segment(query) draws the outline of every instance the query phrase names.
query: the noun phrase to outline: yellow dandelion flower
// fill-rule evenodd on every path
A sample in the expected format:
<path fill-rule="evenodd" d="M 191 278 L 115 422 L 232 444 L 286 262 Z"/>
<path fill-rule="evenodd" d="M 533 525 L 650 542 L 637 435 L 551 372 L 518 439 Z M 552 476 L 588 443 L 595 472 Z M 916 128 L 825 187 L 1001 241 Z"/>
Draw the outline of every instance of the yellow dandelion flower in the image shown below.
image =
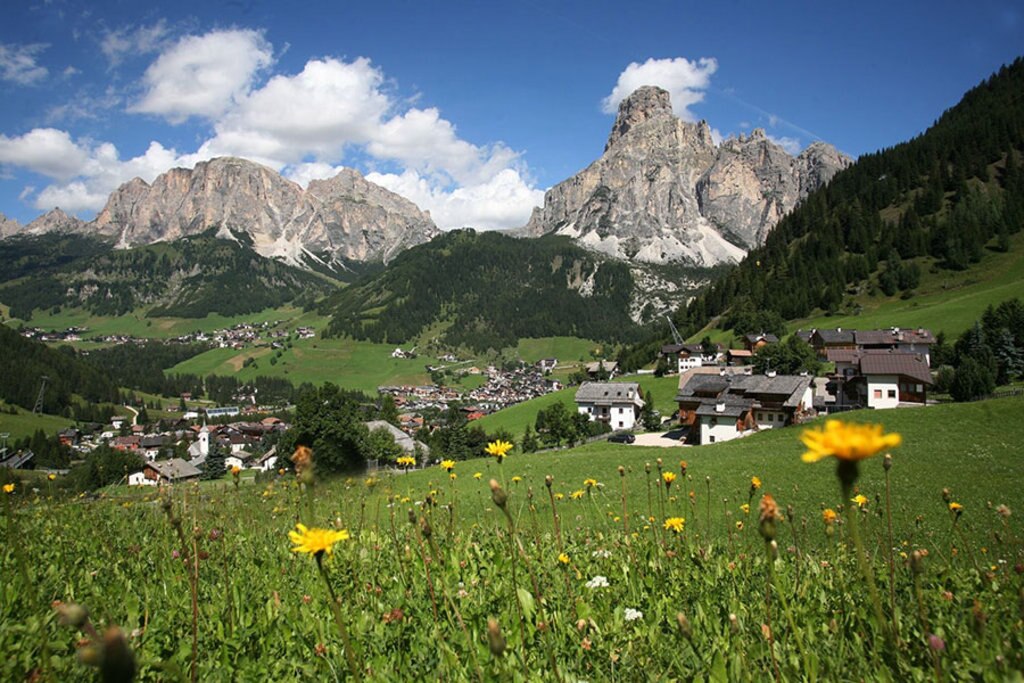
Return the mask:
<path fill-rule="evenodd" d="M 744 527 L 744 522 L 741 520 L 737 520 L 735 523 L 736 528 L 738 531 L 742 531 Z"/>
<path fill-rule="evenodd" d="M 416 461 L 415 457 L 411 456 L 402 456 L 396 459 L 396 464 L 401 467 L 408 468 L 414 467 L 416 465 Z"/>
<path fill-rule="evenodd" d="M 448 472 L 450 472 L 454 469 L 455 465 L 455 461 L 449 459 L 441 461 L 440 465 L 441 468 Z"/>
<path fill-rule="evenodd" d="M 457 479 L 457 474 L 453 472 L 450 472 L 449 475 L 450 480 L 454 480 L 453 481 Z"/>
<path fill-rule="evenodd" d="M 860 507 L 864 507 L 869 501 L 867 497 L 862 494 L 859 494 L 850 500 L 854 503 Z"/>
<path fill-rule="evenodd" d="M 582 490 L 576 490 L 569 495 L 572 500 L 578 500 L 582 498 L 586 493 Z"/>
<path fill-rule="evenodd" d="M 662 478 L 667 487 L 672 485 L 676 478 L 676 473 L 669 471 L 663 471 L 662 474 Z"/>
<path fill-rule="evenodd" d="M 474 479 L 479 480 L 482 478 L 482 473 L 480 472 L 476 472 L 472 475 Z"/>
<path fill-rule="evenodd" d="M 963 510 L 963 506 L 959 503 L 954 501 L 949 503 L 949 510 L 953 512 L 959 512 Z"/>
<path fill-rule="evenodd" d="M 562 493 L 554 493 L 554 498 L 559 501 L 564 499 L 564 494 Z"/>
<path fill-rule="evenodd" d="M 242 471 L 240 467 L 236 465 L 231 468 L 231 474 L 235 477 L 239 476 L 240 472 Z"/>
<path fill-rule="evenodd" d="M 51 474 L 48 475 L 48 480 L 50 481 L 54 481 L 56 478 L 56 474 L 51 473 Z"/>
<path fill-rule="evenodd" d="M 350 536 L 347 530 L 336 530 L 317 528 L 308 528 L 299 522 L 296 526 L 296 531 L 289 531 L 289 538 L 296 545 L 290 550 L 297 553 L 305 553 L 313 555 L 318 555 L 324 552 L 332 554 L 333 546 L 338 542 L 348 540 Z"/>
<path fill-rule="evenodd" d="M 498 439 L 495 441 L 488 444 L 485 449 L 485 453 L 495 457 L 500 464 L 513 447 L 512 443 Z"/>
<path fill-rule="evenodd" d="M 410 497 L 403 497 L 400 502 L 403 504 L 406 504 L 412 501 Z"/>
<path fill-rule="evenodd" d="M 518 483 L 522 481 L 522 477 L 518 476 L 512 476 L 511 481 L 514 483 Z"/>
<path fill-rule="evenodd" d="M 740 506 L 741 511 L 745 514 L 749 514 L 750 508 L 749 504 L 745 503 Z"/>
<path fill-rule="evenodd" d="M 682 532 L 684 529 L 685 519 L 681 517 L 670 517 L 665 520 L 663 526 L 665 530 L 670 530 L 677 534 Z"/>
<path fill-rule="evenodd" d="M 821 459 L 832 456 L 844 461 L 854 462 L 872 457 L 883 451 L 900 445 L 901 437 L 898 433 L 884 434 L 882 425 L 872 424 L 854 424 L 836 420 L 827 420 L 823 429 L 806 429 L 802 432 L 801 440 L 808 449 L 801 458 L 805 462 L 815 462 Z"/>
<path fill-rule="evenodd" d="M 570 560 L 569 556 L 565 553 L 560 553 L 558 557 L 558 561 L 563 564 L 569 564 Z"/>
<path fill-rule="evenodd" d="M 378 480 L 374 477 L 369 477 L 364 481 L 366 488 L 372 489 L 378 484 Z"/>
<path fill-rule="evenodd" d="M 8 483 L 10 484 L 5 484 L 3 485 L 3 489 L 4 493 L 10 494 L 14 492 L 15 488 L 15 484 L 13 483 Z"/>
<path fill-rule="evenodd" d="M 598 486 L 599 482 L 595 479 L 591 478 L 586 478 L 583 483 L 584 487 L 589 490 L 594 487 Z"/>
<path fill-rule="evenodd" d="M 756 490 L 761 489 L 762 483 L 759 477 L 753 476 L 751 479 L 751 490 Z"/>
<path fill-rule="evenodd" d="M 837 514 L 834 510 L 830 509 L 826 509 L 822 511 L 822 516 L 823 520 L 826 525 L 830 525 L 834 524 L 837 518 Z"/>

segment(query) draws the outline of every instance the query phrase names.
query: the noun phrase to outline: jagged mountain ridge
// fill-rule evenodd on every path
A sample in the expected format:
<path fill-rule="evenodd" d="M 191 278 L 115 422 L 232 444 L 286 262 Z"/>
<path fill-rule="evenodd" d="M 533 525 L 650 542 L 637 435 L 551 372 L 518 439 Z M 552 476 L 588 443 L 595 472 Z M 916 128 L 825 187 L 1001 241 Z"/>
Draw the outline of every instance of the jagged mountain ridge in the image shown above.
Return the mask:
<path fill-rule="evenodd" d="M 530 237 L 553 233 L 571 236 L 584 246 L 620 258 L 649 263 L 678 262 L 699 267 L 738 261 L 750 249 L 762 244 L 770 229 L 801 200 L 853 161 L 825 143 L 814 143 L 795 158 L 770 140 L 762 129 L 716 145 L 707 122 L 688 123 L 673 115 L 668 91 L 644 85 L 622 101 L 603 155 L 580 173 L 547 190 L 543 207 L 535 209 L 528 224 L 517 232 Z"/>
<path fill-rule="evenodd" d="M 157 177 L 151 184 L 137 177 L 116 189 L 95 219 L 87 223 L 55 209 L 19 230 L 15 221 L 0 222 L 0 236 L 67 231 L 93 234 L 114 239 L 120 248 L 169 241 L 219 228 L 218 236 L 231 240 L 238 230 L 248 234 L 258 254 L 306 267 L 325 259 L 357 261 L 387 261 L 404 249 L 428 241 L 440 232 L 427 212 L 420 211 L 412 202 L 364 179 L 358 172 L 347 168 L 331 179 L 312 181 L 306 190 L 269 168 L 247 160 L 231 157 L 221 157 L 197 164 L 193 169 L 174 168 Z"/>

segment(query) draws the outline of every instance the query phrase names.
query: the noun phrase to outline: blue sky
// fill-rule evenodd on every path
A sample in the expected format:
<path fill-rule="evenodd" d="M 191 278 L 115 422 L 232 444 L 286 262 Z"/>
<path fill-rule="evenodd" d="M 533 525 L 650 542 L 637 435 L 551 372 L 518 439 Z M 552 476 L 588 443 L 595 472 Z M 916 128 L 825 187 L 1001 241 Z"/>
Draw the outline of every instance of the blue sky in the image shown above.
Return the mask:
<path fill-rule="evenodd" d="M 819 138 L 854 156 L 894 144 L 921 132 L 965 91 L 1024 52 L 1024 6 L 1018 0 L 965 2 L 603 2 L 435 2 L 413 1 L 272 3 L 253 0 L 159 3 L 30 1 L 0 7 L 0 212 L 23 223 L 57 205 L 88 220 L 101 208 L 110 190 L 137 175 L 148 181 L 168 169 L 227 153 L 270 165 L 301 184 L 350 165 L 429 210 L 441 227 L 501 228 L 522 225 L 547 188 L 585 167 L 602 153 L 618 100 L 636 86 L 649 83 L 669 88 L 677 114 L 691 120 L 705 119 L 724 138 L 760 127 L 793 153 Z"/>

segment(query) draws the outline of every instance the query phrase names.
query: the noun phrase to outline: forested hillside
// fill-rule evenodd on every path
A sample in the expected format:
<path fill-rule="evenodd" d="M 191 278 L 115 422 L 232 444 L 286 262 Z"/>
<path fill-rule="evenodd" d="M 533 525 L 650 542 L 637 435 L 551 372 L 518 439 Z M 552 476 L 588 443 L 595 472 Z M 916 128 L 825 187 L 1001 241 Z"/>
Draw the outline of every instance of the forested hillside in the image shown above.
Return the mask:
<path fill-rule="evenodd" d="M 43 376 L 48 377 L 44 398 L 43 412 L 53 414 L 70 415 L 73 402 L 72 394 L 76 394 L 93 403 L 118 401 L 118 387 L 101 371 L 83 362 L 74 350 L 68 347 L 52 349 L 42 343 L 24 338 L 17 332 L 4 325 L 0 325 L 0 400 L 32 411 L 37 398 Z"/>
<path fill-rule="evenodd" d="M 568 238 L 551 236 L 537 239 L 515 239 L 497 233 L 456 230 L 400 254 L 382 274 L 360 282 L 336 294 L 320 308 L 333 316 L 327 334 L 381 342 L 404 343 L 439 322 L 446 324 L 441 339 L 444 343 L 478 350 L 499 349 L 523 337 L 574 336 L 603 341 L 628 340 L 634 327 L 628 316 L 634 281 L 626 264 L 601 257 L 575 246 Z"/>
<path fill-rule="evenodd" d="M 238 241 L 217 239 L 213 229 L 199 236 L 126 250 L 115 250 L 97 240 L 57 234 L 12 238 L 0 242 L 0 258 L 20 265 L 14 273 L 5 275 L 0 286 L 0 302 L 9 305 L 11 316 L 29 320 L 33 310 L 78 306 L 98 315 L 121 315 L 143 306 L 149 306 L 148 316 L 203 317 L 211 313 L 234 315 L 249 313 L 291 302 L 309 303 L 334 287 L 327 279 L 257 254 L 243 238 Z"/>
<path fill-rule="evenodd" d="M 755 249 L 674 317 L 683 334 L 692 334 L 720 315 L 719 324 L 745 333 L 750 325 L 770 327 L 779 321 L 806 317 L 814 312 L 841 312 L 856 295 L 866 292 L 912 297 L 925 268 L 952 271 L 964 270 L 979 262 L 986 250 L 1007 250 L 1024 221 L 1024 59 L 1019 59 L 967 93 L 960 103 L 943 114 L 926 132 L 911 141 L 859 158 L 852 167 L 836 175 L 828 186 L 816 192 L 774 228 L 761 248 Z M 634 365 L 661 341 L 652 339 L 645 349 L 626 354 L 622 360 Z"/>

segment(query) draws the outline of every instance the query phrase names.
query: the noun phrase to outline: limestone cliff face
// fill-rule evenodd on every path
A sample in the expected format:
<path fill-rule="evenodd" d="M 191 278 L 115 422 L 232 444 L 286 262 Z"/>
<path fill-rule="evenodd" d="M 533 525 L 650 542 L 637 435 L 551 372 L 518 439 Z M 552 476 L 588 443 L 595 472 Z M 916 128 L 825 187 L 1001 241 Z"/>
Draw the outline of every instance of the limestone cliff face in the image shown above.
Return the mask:
<path fill-rule="evenodd" d="M 668 91 L 644 85 L 620 103 L 619 112 L 602 157 L 575 176 L 548 190 L 543 207 L 536 209 L 522 233 L 534 236 L 555 232 L 576 238 L 584 246 L 621 258 L 650 263 L 677 262 L 704 267 L 740 259 L 748 249 L 762 243 L 769 230 L 809 192 L 822 185 L 851 161 L 828 145 L 816 142 L 795 159 L 768 139 L 763 130 L 715 145 L 707 122 L 687 123 L 673 115 Z"/>
<path fill-rule="evenodd" d="M 346 170 L 333 179 L 312 182 L 307 191 L 268 168 L 239 158 L 219 158 L 197 164 L 194 169 L 175 168 L 159 176 L 150 184 L 137 178 L 119 187 L 111 195 L 106 205 L 93 221 L 75 228 L 115 238 L 120 247 L 175 240 L 217 227 L 219 236 L 232 239 L 232 231 L 248 233 L 258 253 L 303 265 L 306 254 L 320 254 L 362 261 L 385 260 L 402 250 L 428 240 L 440 232 L 428 215 L 406 200 L 363 179 L 356 171 Z M 40 226 L 35 232 L 48 232 L 48 226 Z M 26 227 L 30 231 L 41 218 Z"/>
<path fill-rule="evenodd" d="M 16 220 L 7 218 L 3 213 L 0 213 L 0 239 L 18 233 L 21 229 L 20 223 Z"/>

